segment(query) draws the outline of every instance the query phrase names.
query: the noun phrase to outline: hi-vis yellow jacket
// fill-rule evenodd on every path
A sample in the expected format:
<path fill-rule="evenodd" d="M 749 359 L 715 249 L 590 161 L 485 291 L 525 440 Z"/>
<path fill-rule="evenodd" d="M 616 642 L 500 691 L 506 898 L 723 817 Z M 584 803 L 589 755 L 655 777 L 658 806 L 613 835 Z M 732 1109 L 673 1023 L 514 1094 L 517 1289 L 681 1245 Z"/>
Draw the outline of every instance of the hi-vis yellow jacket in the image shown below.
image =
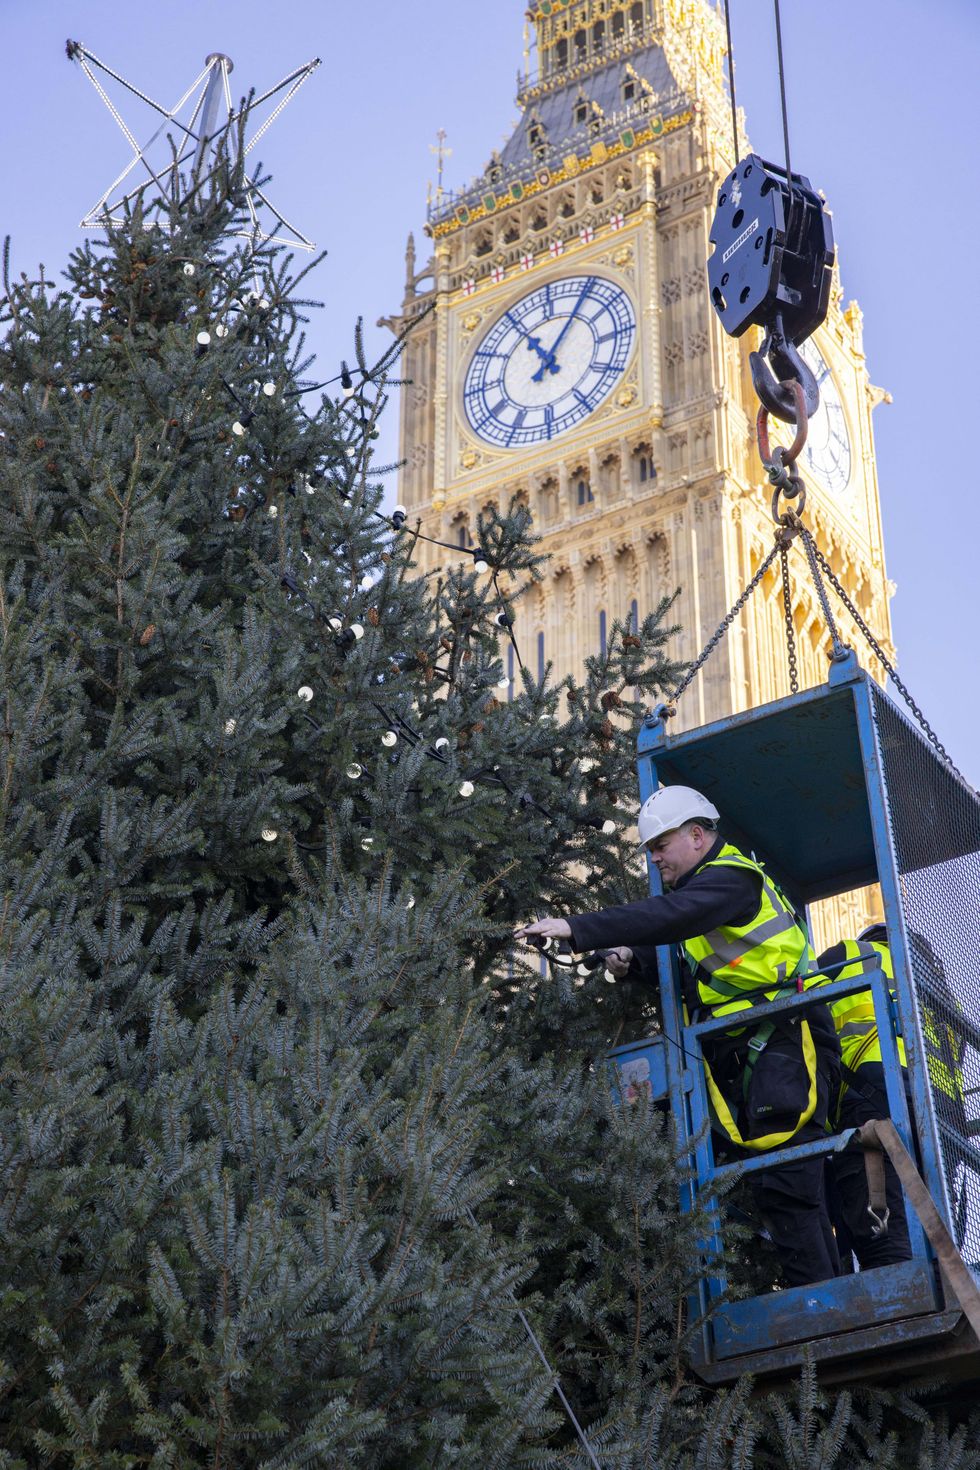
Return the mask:
<path fill-rule="evenodd" d="M 830 1007 L 840 1043 L 843 1063 L 852 1073 L 865 1063 L 882 1061 L 882 1050 L 875 1018 L 871 991 L 863 991 L 833 1002 Z M 959 1103 L 963 1096 L 959 1062 L 964 1045 L 951 1026 L 942 1022 L 927 1003 L 921 1005 L 922 1032 L 925 1043 L 927 1067 L 933 1088 Z M 886 943 L 850 940 L 843 942 L 844 958 L 849 961 L 833 978 L 843 979 L 881 969 L 894 998 L 894 972 L 890 949 Z M 907 1064 L 905 1045 L 900 1035 L 897 1039 L 898 1058 L 904 1068 Z"/>
<path fill-rule="evenodd" d="M 805 927 L 761 866 L 730 844 L 725 844 L 716 856 L 702 867 L 729 866 L 757 873 L 761 884 L 759 909 L 745 925 L 722 925 L 706 934 L 683 941 L 682 949 L 697 977 L 699 1001 L 716 1015 L 734 1013 L 784 996 L 790 984 L 809 989 L 806 973 L 814 967 L 814 956 Z M 750 1139 L 742 1135 L 730 1102 L 718 1087 L 707 1060 L 703 1060 L 708 1093 L 716 1122 L 735 1145 L 756 1151 L 778 1148 L 789 1142 L 812 1117 L 817 1103 L 816 1050 L 806 1015 L 800 1018 L 801 1062 L 806 1072 L 808 1094 L 804 1108 L 791 1128 Z M 770 1022 L 759 1028 L 749 1042 L 750 1069 L 766 1046 L 775 1026 Z"/>
<path fill-rule="evenodd" d="M 716 857 L 702 867 L 731 866 L 756 873 L 761 881 L 760 908 L 746 925 L 724 925 L 706 934 L 683 942 L 685 957 L 698 978 L 699 1001 L 718 1016 L 764 1002 L 784 994 L 787 986 L 814 968 L 814 957 L 805 928 L 761 865 L 726 843 Z"/>

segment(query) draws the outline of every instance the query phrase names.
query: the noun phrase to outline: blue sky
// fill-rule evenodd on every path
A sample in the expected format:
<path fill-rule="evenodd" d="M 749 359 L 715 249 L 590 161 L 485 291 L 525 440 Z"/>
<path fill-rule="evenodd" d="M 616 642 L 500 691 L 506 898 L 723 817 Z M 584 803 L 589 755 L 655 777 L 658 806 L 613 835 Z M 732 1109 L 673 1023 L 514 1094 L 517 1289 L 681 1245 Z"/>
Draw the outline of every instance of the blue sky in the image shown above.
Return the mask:
<path fill-rule="evenodd" d="M 315 54 L 325 63 L 266 137 L 260 156 L 274 177 L 271 193 L 286 215 L 329 252 L 312 290 L 326 303 L 308 334 L 327 375 L 349 351 L 353 319 L 362 313 L 377 348 L 388 338 L 372 324 L 401 303 L 405 235 L 413 228 L 422 259 L 426 183 L 435 173 L 429 146 L 442 126 L 449 136 L 446 184 L 459 185 L 478 172 L 516 118 L 513 96 L 522 47 L 522 6 L 515 0 L 362 0 L 358 7 L 302 0 L 170 0 L 166 6 L 140 6 L 115 0 L 46 0 L 41 4 L 0 0 L 7 69 L 0 104 L 0 232 L 12 234 L 16 270 L 59 269 L 79 237 L 78 221 L 127 160 L 127 145 L 80 70 L 65 59 L 64 41 L 72 36 L 167 106 L 176 100 L 214 49 L 233 57 L 235 87 L 263 89 Z M 871 379 L 894 395 L 874 416 L 888 571 L 899 587 L 892 606 L 901 673 L 965 775 L 980 784 L 974 595 L 980 582 L 980 516 L 974 484 L 973 432 L 980 418 L 976 363 L 980 300 L 975 263 L 980 214 L 976 153 L 980 124 L 980 5 L 970 0 L 782 0 L 793 164 L 825 192 L 833 212 L 846 300 L 857 298 L 865 314 L 865 342 Z M 778 159 L 783 155 L 770 0 L 732 0 L 737 93 L 755 150 Z M 123 115 L 142 134 L 147 116 L 131 98 Z M 394 408 L 381 452 L 395 455 Z"/>

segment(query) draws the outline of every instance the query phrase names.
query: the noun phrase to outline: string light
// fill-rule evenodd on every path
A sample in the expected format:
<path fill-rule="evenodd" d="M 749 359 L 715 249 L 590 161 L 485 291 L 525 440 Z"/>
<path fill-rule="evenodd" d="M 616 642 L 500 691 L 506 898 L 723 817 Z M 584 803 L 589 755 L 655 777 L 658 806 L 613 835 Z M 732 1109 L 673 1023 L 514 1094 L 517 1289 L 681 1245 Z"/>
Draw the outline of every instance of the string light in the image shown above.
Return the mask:
<path fill-rule="evenodd" d="M 215 335 L 219 338 L 225 338 L 228 334 L 229 329 L 225 323 L 218 323 L 215 328 Z"/>
<path fill-rule="evenodd" d="M 474 561 L 474 569 L 476 573 L 481 574 L 486 573 L 489 569 L 489 565 L 482 551 L 478 548 L 472 550 L 471 554 Z"/>
<path fill-rule="evenodd" d="M 474 795 L 475 787 L 473 782 L 466 780 L 458 787 L 460 797 L 467 798 Z"/>
<path fill-rule="evenodd" d="M 449 745 L 449 740 L 445 737 L 438 737 L 434 744 L 434 748 L 436 752 L 447 749 Z"/>
<path fill-rule="evenodd" d="M 401 505 L 397 505 L 391 515 L 391 523 L 396 531 L 401 530 L 405 524 L 407 519 L 407 511 L 405 507 Z"/>
<path fill-rule="evenodd" d="M 268 511 L 269 516 L 274 519 L 278 517 L 279 511 L 277 505 L 273 504 L 269 506 Z"/>
<path fill-rule="evenodd" d="M 343 627 L 342 621 L 337 615 L 333 615 L 327 618 L 327 626 L 335 633 L 340 633 Z"/>
<path fill-rule="evenodd" d="M 186 262 L 183 266 L 183 274 L 188 277 L 194 276 L 195 272 L 195 267 L 191 262 Z"/>
<path fill-rule="evenodd" d="M 363 768 L 358 762 L 351 762 L 346 768 L 346 776 L 352 780 L 358 780 L 361 776 L 363 772 Z"/>
<path fill-rule="evenodd" d="M 416 898 L 410 894 L 405 904 L 406 911 L 413 909 L 416 903 Z"/>
<path fill-rule="evenodd" d="M 506 610 L 501 610 L 495 616 L 494 620 L 497 626 L 507 629 L 513 627 L 513 620 Z"/>
<path fill-rule="evenodd" d="M 268 843 L 271 843 L 276 841 L 278 837 L 278 831 L 273 828 L 263 828 L 261 832 L 262 840 Z"/>
<path fill-rule="evenodd" d="M 360 846 L 361 845 L 362 850 L 368 852 L 372 850 L 374 846 L 375 839 L 371 836 L 367 836 L 362 839 Z"/>
<path fill-rule="evenodd" d="M 196 336 L 196 341 L 199 346 L 206 347 L 210 345 L 211 339 L 211 335 L 209 331 L 205 330 L 200 330 Z"/>
<path fill-rule="evenodd" d="M 497 680 L 496 687 L 501 690 L 505 690 L 509 689 L 511 682 L 510 677 L 504 674 Z"/>
<path fill-rule="evenodd" d="M 276 392 L 276 384 L 272 381 L 267 381 L 262 386 L 262 393 L 267 397 L 273 397 Z"/>
<path fill-rule="evenodd" d="M 229 718 L 225 723 L 223 728 L 226 735 L 231 735 L 235 733 L 237 726 L 237 721 L 233 718 Z"/>
<path fill-rule="evenodd" d="M 608 819 L 603 822 L 601 830 L 604 835 L 613 835 L 617 829 L 615 821 Z"/>
<path fill-rule="evenodd" d="M 381 738 L 382 745 L 389 748 L 393 747 L 397 742 L 398 738 L 397 733 L 390 729 L 385 731 Z"/>
<path fill-rule="evenodd" d="M 305 703 L 311 702 L 313 698 L 313 690 L 310 686 L 304 685 L 297 690 L 297 698 Z"/>
<path fill-rule="evenodd" d="M 356 391 L 346 362 L 342 361 L 340 378 L 342 393 L 345 399 L 353 396 Z"/>
<path fill-rule="evenodd" d="M 232 425 L 232 432 L 236 435 L 240 437 L 245 435 L 248 427 L 254 419 L 255 415 L 253 411 L 249 410 L 245 410 L 242 414 L 240 419 L 236 419 Z"/>

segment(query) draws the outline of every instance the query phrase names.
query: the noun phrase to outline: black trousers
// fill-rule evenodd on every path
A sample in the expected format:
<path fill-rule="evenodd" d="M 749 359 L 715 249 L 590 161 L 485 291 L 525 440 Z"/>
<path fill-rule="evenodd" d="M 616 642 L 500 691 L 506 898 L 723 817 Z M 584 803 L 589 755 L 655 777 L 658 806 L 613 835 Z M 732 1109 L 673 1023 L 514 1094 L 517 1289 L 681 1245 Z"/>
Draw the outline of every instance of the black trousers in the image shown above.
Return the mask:
<path fill-rule="evenodd" d="M 826 1188 L 824 1156 L 820 1155 L 747 1175 L 755 1203 L 776 1249 L 784 1285 L 797 1287 L 837 1276 L 840 1266 Z M 790 1129 L 801 1113 L 800 1101 L 808 1087 L 798 1021 L 787 1025 L 772 1037 L 756 1064 L 748 1097 L 738 1109 L 742 1138 L 760 1137 Z M 829 1008 L 817 1005 L 807 1011 L 816 1051 L 817 1104 L 810 1120 L 795 1134 L 786 1147 L 824 1139 L 829 1107 L 839 1088 L 839 1046 Z M 707 1057 L 720 1087 L 733 1103 L 742 1091 L 745 1054 L 743 1041 Z M 753 1096 L 772 1099 L 772 1111 L 763 1117 L 751 1117 Z M 728 1148 L 729 1157 L 759 1158 L 757 1151 Z M 726 1075 L 722 1081 L 715 1066 Z"/>
<path fill-rule="evenodd" d="M 834 1157 L 832 1166 L 839 1213 L 838 1230 L 842 1252 L 853 1250 L 861 1269 L 870 1269 L 911 1259 L 911 1251 L 904 1198 L 899 1178 L 889 1159 L 885 1156 L 885 1180 L 886 1202 L 890 1213 L 887 1232 L 875 1238 L 872 1233 L 873 1222 L 868 1212 L 869 1197 L 863 1151 L 847 1151 Z M 858 1126 L 874 1118 L 889 1117 L 883 1063 L 867 1061 L 857 1069 L 862 1091 L 850 1085 L 844 1093 L 839 1120 L 839 1130 Z"/>

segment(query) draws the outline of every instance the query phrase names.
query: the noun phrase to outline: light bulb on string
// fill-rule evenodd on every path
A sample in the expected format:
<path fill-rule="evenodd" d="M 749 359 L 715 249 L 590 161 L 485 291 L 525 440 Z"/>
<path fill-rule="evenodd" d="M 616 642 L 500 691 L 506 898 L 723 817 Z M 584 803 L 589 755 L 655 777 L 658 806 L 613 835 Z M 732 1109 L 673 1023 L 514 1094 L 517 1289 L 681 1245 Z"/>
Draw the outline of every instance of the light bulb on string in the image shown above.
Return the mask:
<path fill-rule="evenodd" d="M 434 749 L 438 752 L 448 748 L 449 744 L 449 740 L 445 737 L 439 737 L 434 744 Z"/>
<path fill-rule="evenodd" d="M 608 819 L 603 822 L 601 830 L 604 835 L 613 835 L 617 829 L 615 821 Z"/>
<path fill-rule="evenodd" d="M 304 685 L 297 690 L 297 698 L 304 703 L 308 703 L 312 701 L 313 697 L 313 690 L 310 686 Z"/>
<path fill-rule="evenodd" d="M 361 847 L 365 852 L 369 852 L 374 848 L 375 839 L 370 836 L 366 836 L 361 841 Z"/>
<path fill-rule="evenodd" d="M 228 334 L 228 327 L 223 323 L 218 323 L 215 328 L 215 335 L 219 338 L 225 338 Z"/>
<path fill-rule="evenodd" d="M 502 628 L 509 628 L 513 626 L 513 620 L 507 611 L 501 610 L 495 615 L 495 620 L 496 625 Z"/>
<path fill-rule="evenodd" d="M 195 273 L 195 266 L 190 262 L 185 262 L 183 266 L 183 274 L 188 277 L 192 277 Z"/>
<path fill-rule="evenodd" d="M 405 507 L 401 505 L 397 505 L 392 513 L 391 518 L 392 524 L 395 530 L 400 530 L 404 527 L 407 517 L 407 511 Z"/>
<path fill-rule="evenodd" d="M 458 789 L 459 795 L 464 798 L 472 796 L 475 790 L 474 783 L 468 780 L 462 782 Z"/>
<path fill-rule="evenodd" d="M 276 391 L 276 386 L 274 382 L 270 380 L 262 384 L 262 393 L 267 397 L 271 397 L 275 395 Z"/>
<path fill-rule="evenodd" d="M 360 641 L 364 635 L 364 629 L 362 625 L 358 623 L 352 623 L 349 630 L 356 641 Z"/>
<path fill-rule="evenodd" d="M 413 909 L 416 903 L 416 898 L 410 894 L 404 906 L 407 912 Z"/>
<path fill-rule="evenodd" d="M 486 560 L 484 555 L 480 549 L 476 548 L 471 551 L 474 563 L 474 569 L 476 573 L 481 574 L 486 573 L 489 569 L 489 564 Z"/>
<path fill-rule="evenodd" d="M 363 768 L 358 762 L 351 762 L 346 768 L 346 775 L 349 780 L 358 780 L 361 776 L 363 772 Z"/>
<path fill-rule="evenodd" d="M 393 747 L 397 742 L 398 738 L 397 734 L 393 729 L 389 729 L 384 732 L 381 738 L 382 745 L 389 748 Z"/>
<path fill-rule="evenodd" d="M 346 362 L 342 360 L 340 378 L 342 393 L 345 398 L 350 398 L 356 392 L 350 372 Z"/>
<path fill-rule="evenodd" d="M 335 633 L 340 633 L 343 627 L 343 623 L 340 617 L 333 615 L 327 618 L 327 626 Z"/>
<path fill-rule="evenodd" d="M 196 336 L 196 341 L 199 346 L 206 347 L 210 345 L 211 339 L 211 335 L 209 331 L 205 330 L 200 330 Z"/>
<path fill-rule="evenodd" d="M 232 425 L 232 432 L 237 436 L 241 437 L 245 435 L 248 427 L 254 419 L 254 411 L 247 410 L 243 412 L 240 419 L 236 419 Z"/>
<path fill-rule="evenodd" d="M 233 718 L 229 718 L 225 723 L 223 728 L 226 735 L 231 735 L 235 733 L 237 726 L 237 721 Z"/>
<path fill-rule="evenodd" d="M 268 513 L 269 517 L 274 519 L 278 517 L 279 511 L 277 505 L 273 504 L 269 506 Z"/>
<path fill-rule="evenodd" d="M 268 843 L 276 842 L 278 835 L 278 831 L 274 828 L 268 827 L 262 829 L 261 834 L 262 840 Z"/>
<path fill-rule="evenodd" d="M 496 681 L 496 688 L 503 690 L 509 689 L 511 681 L 509 676 L 504 674 Z"/>

